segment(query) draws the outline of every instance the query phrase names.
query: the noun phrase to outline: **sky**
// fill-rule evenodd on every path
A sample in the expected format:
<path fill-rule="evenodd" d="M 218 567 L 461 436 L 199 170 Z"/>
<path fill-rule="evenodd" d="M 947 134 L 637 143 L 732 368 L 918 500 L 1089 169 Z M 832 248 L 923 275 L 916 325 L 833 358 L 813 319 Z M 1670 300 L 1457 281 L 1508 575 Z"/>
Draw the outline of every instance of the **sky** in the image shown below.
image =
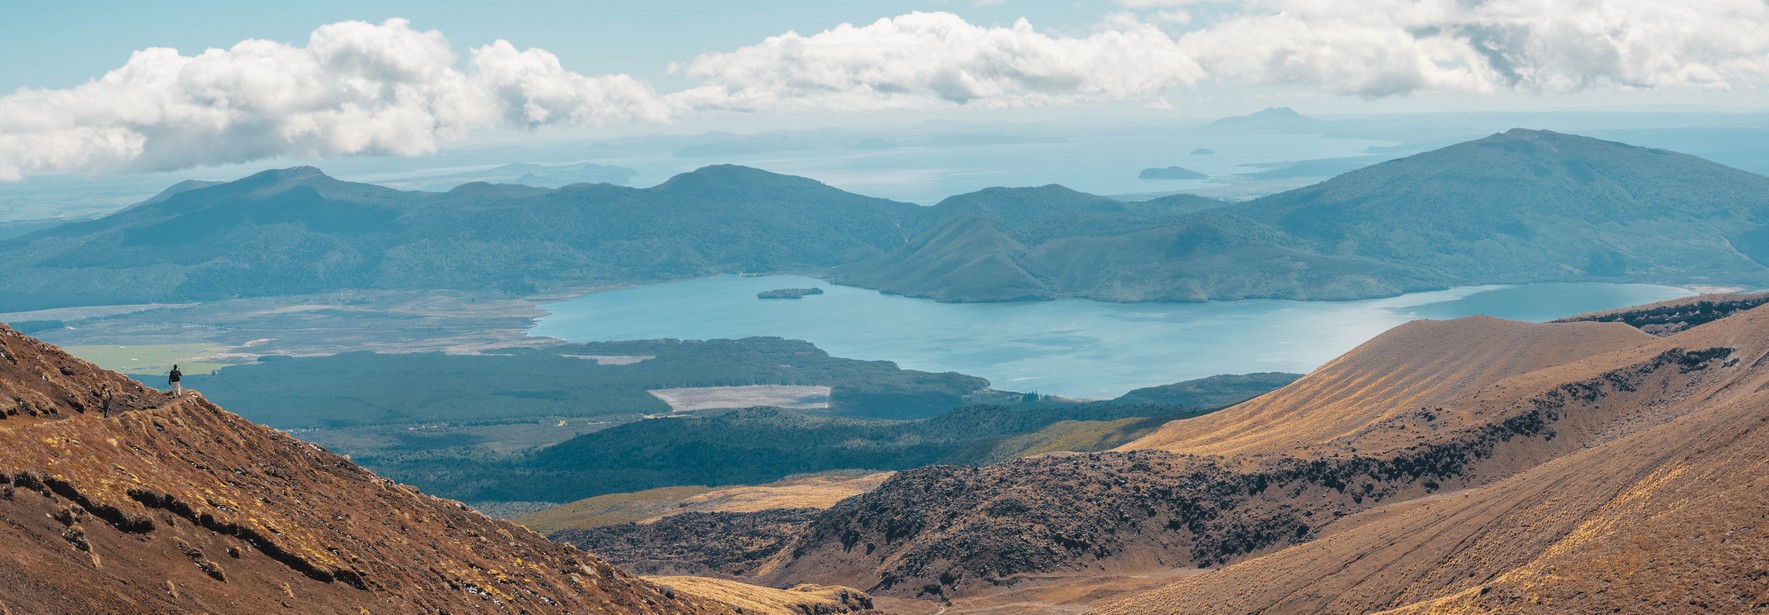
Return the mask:
<path fill-rule="evenodd" d="M 661 131 L 753 131 L 796 125 L 862 125 L 907 117 L 1040 118 L 1053 122 L 1075 113 L 1204 119 L 1285 104 L 1312 113 L 1618 109 L 1754 111 L 1769 101 L 1769 0 L 1364 0 L 1356 3 L 1327 0 L 1140 0 L 887 2 L 859 0 L 747 3 L 717 1 L 583 2 L 320 2 L 294 3 L 184 2 L 13 3 L 0 8 L 0 182 L 51 174 L 108 175 L 171 171 L 284 157 L 415 156 L 498 139 L 548 139 Z"/>

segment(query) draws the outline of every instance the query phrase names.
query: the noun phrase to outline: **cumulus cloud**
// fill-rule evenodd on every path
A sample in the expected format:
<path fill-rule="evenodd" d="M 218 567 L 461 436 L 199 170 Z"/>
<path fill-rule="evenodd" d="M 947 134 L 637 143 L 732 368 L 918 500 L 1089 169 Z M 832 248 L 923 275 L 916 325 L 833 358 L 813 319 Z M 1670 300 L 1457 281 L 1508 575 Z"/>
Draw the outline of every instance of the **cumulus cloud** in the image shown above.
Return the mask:
<path fill-rule="evenodd" d="M 1268 0 L 1251 4 L 1247 10 L 1185 35 L 1180 45 L 1218 81 L 1239 84 L 1300 84 L 1335 94 L 1381 97 L 1428 89 L 1483 93 L 1506 90 L 1540 93 L 1563 93 L 1598 87 L 1645 88 L 1760 88 L 1769 79 L 1769 4 L 1759 0 L 1707 0 L 1687 3 L 1650 0 L 1371 0 L 1354 4 L 1307 0 Z"/>
<path fill-rule="evenodd" d="M 810 108 L 845 110 L 968 105 L 990 107 L 1127 99 L 1154 102 L 1168 89 L 1201 84 L 1299 86 L 1316 93 L 1376 98 L 1424 91 L 1564 93 L 1594 88 L 1757 88 L 1769 83 L 1769 3 L 1762 0 L 1705 0 L 1699 3 L 1652 0 L 1371 0 L 1355 3 L 1318 0 L 1252 0 L 1238 4 L 1199 0 L 1118 0 L 1129 12 L 1107 15 L 1099 31 L 1067 37 L 1038 30 L 1023 19 L 1010 27 L 983 27 L 948 13 L 913 13 L 860 26 L 845 24 L 807 37 L 792 31 L 734 51 L 701 55 L 678 70 L 704 85 L 671 96 L 678 107 L 759 110 Z M 1185 26 L 1188 32 L 1170 34 L 1159 25 Z M 1176 8 L 1208 5 L 1207 13 Z"/>
<path fill-rule="evenodd" d="M 1127 8 L 1135 9 L 1154 8 L 1169 8 L 1176 7 L 1204 2 L 1213 0 L 1118 0 L 1118 4 Z"/>
<path fill-rule="evenodd" d="M 791 108 L 865 109 L 922 108 L 939 105 L 1010 106 L 1153 97 L 1170 88 L 1191 84 L 1205 76 L 1199 66 L 1156 26 L 1134 22 L 1080 36 L 1066 37 L 1042 33 L 1022 18 L 1009 27 L 979 27 L 954 14 L 916 12 L 859 26 L 847 24 L 809 36 L 789 32 L 731 52 L 704 54 L 676 70 L 707 84 L 671 96 L 683 107 L 752 110 Z"/>
<path fill-rule="evenodd" d="M 265 40 L 246 40 L 228 49 L 211 49 L 190 57 L 165 47 L 138 51 L 121 67 L 83 85 L 66 89 L 24 89 L 0 98 L 0 180 L 16 180 L 25 174 L 68 171 L 94 173 L 177 169 L 199 165 L 246 161 L 282 155 L 417 154 L 434 151 L 439 140 L 486 128 L 566 123 L 591 125 L 638 120 L 666 121 L 669 107 L 649 86 L 624 75 L 586 77 L 563 69 L 555 56 L 540 49 L 520 50 L 502 40 L 472 50 L 463 70 L 449 41 L 439 32 L 414 30 L 405 20 L 393 19 L 380 24 L 341 22 L 317 28 L 303 48 Z"/>
<path fill-rule="evenodd" d="M 668 121 L 671 116 L 712 110 L 833 112 L 951 107 L 989 108 L 1124 100 L 1164 109 L 1173 89 L 1277 85 L 1322 94 L 1376 98 L 1426 91 L 1557 94 L 1595 89 L 1759 89 L 1769 84 L 1769 0 L 1367 0 L 1355 3 L 1320 0 L 1118 0 L 1118 9 L 1087 31 L 1040 30 L 1024 19 L 1007 26 L 979 26 L 951 13 L 911 13 L 862 25 L 845 24 L 808 35 L 790 31 L 735 50 L 702 54 L 669 69 L 689 80 L 693 87 L 665 95 L 626 75 L 588 76 L 568 71 L 552 53 L 498 41 L 468 50 L 464 62 L 441 32 L 414 30 L 406 21 L 336 23 L 315 30 L 304 47 L 256 39 L 190 56 L 162 47 L 138 51 L 121 67 L 89 83 L 69 89 L 26 89 L 0 97 L 0 181 L 34 173 L 163 170 L 287 155 L 414 154 L 434 151 L 440 141 L 480 129 Z"/>

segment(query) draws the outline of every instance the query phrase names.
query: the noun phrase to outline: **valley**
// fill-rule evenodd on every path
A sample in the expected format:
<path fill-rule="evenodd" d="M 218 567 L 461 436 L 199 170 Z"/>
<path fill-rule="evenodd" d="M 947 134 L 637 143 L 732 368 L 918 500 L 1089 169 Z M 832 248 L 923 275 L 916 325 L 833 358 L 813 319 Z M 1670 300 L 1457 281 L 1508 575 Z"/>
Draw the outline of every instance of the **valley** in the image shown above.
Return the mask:
<path fill-rule="evenodd" d="M 1474 555 L 1487 575 L 1438 579 L 1409 557 L 1369 562 L 1372 537 L 1423 528 L 1468 539 L 1432 549 L 1489 549 L 1477 535 L 1531 526 L 1504 507 L 1525 505 L 1557 518 L 1595 514 L 1641 488 L 1648 506 L 1675 506 L 1683 492 L 1580 475 L 1590 505 L 1570 509 L 1537 482 L 1572 480 L 1554 470 L 1639 441 L 1688 442 L 1716 399 L 1745 422 L 1753 408 L 1763 294 L 1694 294 L 1762 287 L 1769 274 L 1756 252 L 1766 179 L 1677 154 L 1543 131 L 1512 131 L 1353 171 L 1323 183 L 1235 204 L 1186 194 L 1132 202 L 1052 187 L 984 189 L 925 207 L 844 192 L 814 181 L 728 165 L 705 167 L 650 188 L 466 184 L 440 194 L 344 182 L 307 167 L 263 172 L 231 183 L 188 182 L 119 213 L 0 240 L 22 266 L 0 273 L 0 319 L 153 387 L 174 362 L 200 397 L 162 407 L 136 382 L 111 383 L 142 413 L 231 410 L 227 433 L 271 427 L 377 481 L 397 481 L 475 515 L 509 518 L 619 566 L 631 587 L 694 607 L 936 613 L 1193 611 L 1197 595 L 1219 596 L 1228 610 L 1358 611 L 1545 599 L 1525 582 L 1487 599 L 1476 585 L 1552 559 L 1582 527 L 1565 521 L 1519 551 Z M 19 404 L 14 416 L 84 419 L 95 388 Z M 1328 591 L 1346 565 L 1371 570 L 1355 599 Z M 1664 455 L 1633 458 L 1634 477 L 1668 473 Z M 1578 226 L 1579 208 L 1616 214 L 1600 232 Z M 28 342 L 51 363 L 73 365 L 52 347 Z M 198 556 L 200 571 L 226 566 Z"/>
<path fill-rule="evenodd" d="M 740 578 L 848 583 L 888 599 L 974 605 L 1070 576 L 1072 592 L 1111 578 L 1191 568 L 1154 591 L 1093 594 L 1103 612 L 1450 610 L 1587 610 L 1642 604 L 1674 611 L 1684 598 L 1728 610 L 1769 600 L 1747 571 L 1760 565 L 1756 552 L 1689 550 L 1690 526 L 1709 532 L 1762 532 L 1763 493 L 1747 486 L 1764 480 L 1752 441 L 1764 421 L 1763 366 L 1769 343 L 1760 296 L 1738 301 L 1701 300 L 1718 318 L 1660 338 L 1618 322 L 1527 324 L 1480 318 L 1412 323 L 1385 334 L 1282 390 L 1222 411 L 1176 421 L 1111 452 L 1036 457 L 981 467 L 937 466 L 897 473 L 876 489 L 825 508 L 749 513 L 686 513 L 640 525 L 609 525 L 560 535 L 639 570 L 688 568 Z M 1641 315 L 1689 310 L 1684 300 L 1632 311 Z M 1663 562 L 1654 574 L 1642 574 L 1632 562 Z M 1728 485 L 1729 501 L 1715 502 L 1712 485 Z M 743 536 L 744 548 L 706 536 Z M 1635 541 L 1632 531 L 1655 533 L 1658 541 Z M 1685 482 L 1688 471 L 1712 478 Z"/>
<path fill-rule="evenodd" d="M 847 285 L 945 301 L 994 302 L 1080 298 L 1120 302 L 1192 302 L 1262 298 L 1332 300 L 1377 298 L 1457 286 L 1543 282 L 1616 282 L 1756 287 L 1769 283 L 1760 213 L 1769 179 L 1686 155 L 1548 131 L 1519 129 L 1368 167 L 1310 186 L 1231 205 L 1185 194 L 1127 202 L 1050 185 L 1032 188 L 992 188 L 948 198 L 930 208 L 846 192 L 816 181 L 733 165 L 710 165 L 645 189 L 581 183 L 555 189 L 470 182 L 444 193 L 412 192 L 337 180 L 310 166 L 275 170 L 220 184 L 187 183 L 101 219 L 71 222 L 0 242 L 0 256 L 16 265 L 0 272 L 0 310 L 19 312 L 72 306 L 189 302 L 349 291 L 471 291 L 520 298 L 747 272 L 812 274 Z M 1586 229 L 1578 221 L 1600 210 L 1613 214 L 1604 231 Z"/>
<path fill-rule="evenodd" d="M 292 3 L 11 3 L 0 14 L 0 614 L 999 615 L 1769 613 L 1769 8 L 1769 0 L 1335 3 L 1315 0 L 1035 2 L 316 2 Z"/>

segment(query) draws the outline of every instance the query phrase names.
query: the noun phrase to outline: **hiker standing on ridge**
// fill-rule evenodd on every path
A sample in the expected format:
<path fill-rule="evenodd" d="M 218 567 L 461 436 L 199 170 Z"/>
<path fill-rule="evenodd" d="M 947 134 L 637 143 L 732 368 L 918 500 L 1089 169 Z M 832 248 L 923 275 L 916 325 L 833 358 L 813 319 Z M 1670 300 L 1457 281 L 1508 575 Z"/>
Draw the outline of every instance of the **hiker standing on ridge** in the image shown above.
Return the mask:
<path fill-rule="evenodd" d="M 168 380 L 171 390 L 172 396 L 182 396 L 182 391 L 181 380 L 182 374 L 176 363 L 172 368 L 169 374 Z"/>
<path fill-rule="evenodd" d="M 113 393 L 108 384 L 102 386 L 99 395 L 102 405 L 102 416 L 105 418 L 111 418 L 111 402 L 113 397 Z"/>

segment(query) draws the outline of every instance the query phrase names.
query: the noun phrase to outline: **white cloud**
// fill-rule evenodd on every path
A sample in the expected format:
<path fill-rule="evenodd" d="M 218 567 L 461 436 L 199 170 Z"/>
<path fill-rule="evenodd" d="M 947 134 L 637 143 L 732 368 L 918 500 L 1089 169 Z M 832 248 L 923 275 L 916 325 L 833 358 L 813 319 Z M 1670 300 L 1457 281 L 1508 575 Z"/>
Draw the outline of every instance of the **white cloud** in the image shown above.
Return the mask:
<path fill-rule="evenodd" d="M 1658 0 L 1370 0 L 1355 4 L 1314 0 L 1269 0 L 1182 37 L 1180 46 L 1221 83 L 1294 84 L 1320 88 L 1330 93 L 1374 97 L 1405 94 L 1426 89 L 1483 93 L 1505 90 L 1539 93 L 1561 93 L 1602 87 L 1701 88 L 1755 88 L 1769 83 L 1769 4 L 1761 0 L 1705 0 L 1701 2 L 1665 2 Z"/>
<path fill-rule="evenodd" d="M 752 110 L 815 108 L 857 110 L 962 105 L 1000 107 L 1080 101 L 1153 98 L 1173 87 L 1192 83 L 1205 76 L 1196 63 L 1176 47 L 1176 42 L 1154 26 L 1135 22 L 1077 37 L 1055 36 L 1038 31 L 1023 18 L 1009 27 L 976 26 L 953 14 L 917 12 L 860 26 L 845 24 L 807 37 L 792 31 L 731 52 L 700 55 L 681 71 L 707 84 L 672 96 L 683 107 Z"/>
<path fill-rule="evenodd" d="M 1169 8 L 1220 0 L 1118 0 L 1118 4 L 1127 8 L 1136 9 L 1163 8 Z"/>
<path fill-rule="evenodd" d="M 589 77 L 563 70 L 555 56 L 539 49 L 519 50 L 502 40 L 472 50 L 465 70 L 459 69 L 450 43 L 437 31 L 415 31 L 402 19 L 382 23 L 340 22 L 314 30 L 305 48 L 256 39 L 186 57 L 166 47 L 138 51 L 121 67 L 81 86 L 61 90 L 25 89 L 0 98 L 0 180 L 16 180 L 25 174 L 72 171 L 93 173 L 172 169 L 292 155 L 388 154 L 410 155 L 434 151 L 439 140 L 483 128 L 568 123 L 594 125 L 635 120 L 666 121 L 668 105 L 647 86 L 625 75 Z"/>
<path fill-rule="evenodd" d="M 702 54 L 672 69 L 696 85 L 661 97 L 645 83 L 624 75 L 588 76 L 566 70 L 552 53 L 498 41 L 469 50 L 463 63 L 440 32 L 414 30 L 404 21 L 335 23 L 315 30 L 304 47 L 254 39 L 187 57 L 163 47 L 138 51 L 123 66 L 87 84 L 67 89 L 26 89 L 0 97 L 0 181 L 40 172 L 165 170 L 286 155 L 408 155 L 434 151 L 440 142 L 478 129 L 668 121 L 672 115 L 718 110 L 835 112 L 950 107 L 987 108 L 1128 100 L 1161 109 L 1174 89 L 1273 85 L 1320 94 L 1375 98 L 1429 91 L 1554 94 L 1591 90 L 1670 89 L 1764 90 L 1769 84 L 1769 3 L 1764 0 L 1365 0 L 1251 0 L 1241 3 L 1181 0 L 1124 0 L 1088 32 L 1061 33 L 1037 29 L 1024 19 L 1005 27 L 977 25 L 951 13 L 912 13 L 863 25 L 845 24 L 806 36 L 792 31 L 726 52 Z"/>
<path fill-rule="evenodd" d="M 1156 14 L 1154 19 L 1159 22 L 1181 25 L 1186 25 L 1191 23 L 1193 18 L 1189 11 L 1182 9 L 1171 9 L 1160 11 Z"/>
<path fill-rule="evenodd" d="M 994 107 L 1124 99 L 1154 101 L 1170 89 L 1200 84 L 1298 86 L 1317 93 L 1375 98 L 1425 91 L 1561 93 L 1597 88 L 1755 88 L 1769 85 L 1769 3 L 1762 0 L 1705 0 L 1701 3 L 1654 0 L 1371 0 L 1355 3 L 1320 0 L 1253 0 L 1239 5 L 1203 0 L 1119 0 L 1118 5 L 1151 13 L 1115 12 L 1105 16 L 1098 31 L 1078 37 L 1039 32 L 1023 19 L 1010 27 L 980 27 L 950 13 L 913 13 L 860 26 L 846 24 L 808 36 L 790 32 L 729 52 L 700 55 L 683 70 L 704 85 L 670 96 L 680 108 L 852 110 L 952 106 Z M 1191 31 L 1170 36 L 1156 24 L 1186 25 Z M 1209 4 L 1207 14 L 1176 7 Z"/>

